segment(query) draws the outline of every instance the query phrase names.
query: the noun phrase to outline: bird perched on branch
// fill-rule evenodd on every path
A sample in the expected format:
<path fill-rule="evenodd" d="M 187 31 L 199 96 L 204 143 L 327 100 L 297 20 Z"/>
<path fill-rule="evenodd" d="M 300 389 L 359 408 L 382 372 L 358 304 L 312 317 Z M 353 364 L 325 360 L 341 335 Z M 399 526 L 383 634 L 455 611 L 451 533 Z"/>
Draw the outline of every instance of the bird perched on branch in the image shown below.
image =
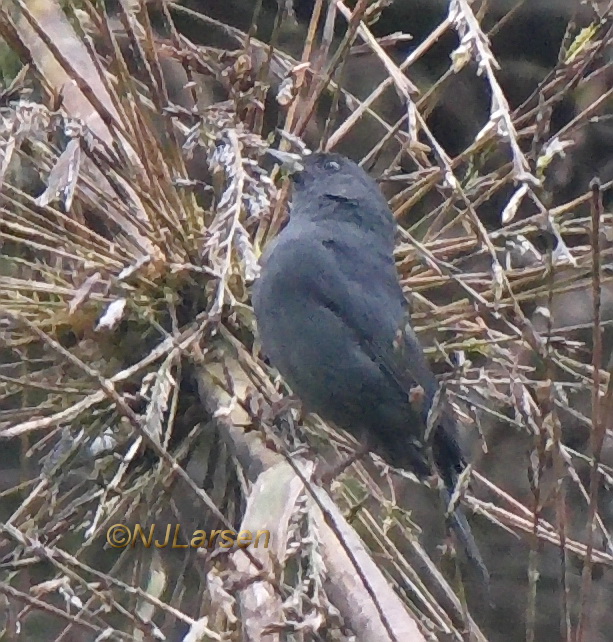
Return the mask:
<path fill-rule="evenodd" d="M 457 442 L 455 421 L 444 403 L 436 403 L 429 429 L 428 418 L 439 388 L 412 328 L 393 257 L 395 224 L 394 217 L 376 183 L 357 164 L 339 154 L 317 153 L 302 157 L 293 176 L 294 189 L 289 222 L 264 253 L 261 262 L 261 275 L 254 287 L 253 304 L 263 350 L 307 408 L 355 435 L 368 449 L 378 452 L 393 466 L 409 470 L 421 478 L 432 475 L 434 466 L 444 482 L 444 498 L 449 502 L 459 475 L 466 466 Z M 464 515 L 458 505 L 450 516 L 451 525 L 469 558 L 487 583 L 489 576 Z"/>

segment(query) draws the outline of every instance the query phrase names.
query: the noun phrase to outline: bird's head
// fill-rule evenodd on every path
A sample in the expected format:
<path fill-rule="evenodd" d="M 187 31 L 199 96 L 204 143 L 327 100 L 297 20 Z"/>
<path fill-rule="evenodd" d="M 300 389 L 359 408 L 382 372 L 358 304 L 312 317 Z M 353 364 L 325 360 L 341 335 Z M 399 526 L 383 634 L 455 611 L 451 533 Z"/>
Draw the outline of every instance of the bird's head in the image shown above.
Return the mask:
<path fill-rule="evenodd" d="M 394 219 L 386 200 L 375 181 L 355 162 L 337 153 L 319 152 L 305 155 L 275 153 L 276 158 L 283 160 L 284 165 L 290 172 L 294 186 L 290 218 L 298 218 L 302 220 L 335 220 L 353 223 L 364 229 L 380 230 L 387 235 L 394 230 Z"/>

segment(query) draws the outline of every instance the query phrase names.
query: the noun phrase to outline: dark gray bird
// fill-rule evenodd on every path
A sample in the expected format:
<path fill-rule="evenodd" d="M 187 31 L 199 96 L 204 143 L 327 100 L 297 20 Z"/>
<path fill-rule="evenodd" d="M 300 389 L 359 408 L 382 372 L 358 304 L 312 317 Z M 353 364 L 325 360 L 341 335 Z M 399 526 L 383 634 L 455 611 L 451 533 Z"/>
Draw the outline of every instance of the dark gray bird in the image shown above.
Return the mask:
<path fill-rule="evenodd" d="M 293 175 L 294 189 L 289 222 L 261 258 L 261 275 L 254 287 L 253 304 L 263 350 L 309 410 L 355 434 L 368 448 L 381 454 L 391 465 L 413 471 L 420 479 L 432 475 L 432 459 L 445 484 L 445 498 L 449 501 L 459 474 L 465 465 L 457 440 L 455 421 L 444 408 L 431 437 L 432 458 L 424 442 L 427 420 L 438 386 L 409 322 L 407 305 L 399 281 L 393 256 L 395 220 L 377 184 L 354 162 L 338 154 L 318 153 L 302 157 L 302 170 Z M 458 506 L 450 519 L 467 555 L 487 582 L 488 575 L 465 517 Z"/>

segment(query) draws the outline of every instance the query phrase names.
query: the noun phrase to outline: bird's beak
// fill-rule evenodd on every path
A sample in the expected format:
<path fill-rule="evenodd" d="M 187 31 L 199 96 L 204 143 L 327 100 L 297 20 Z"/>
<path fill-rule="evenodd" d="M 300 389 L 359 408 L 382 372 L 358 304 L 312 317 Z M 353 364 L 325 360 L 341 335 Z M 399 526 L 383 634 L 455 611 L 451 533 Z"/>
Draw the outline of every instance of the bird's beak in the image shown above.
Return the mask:
<path fill-rule="evenodd" d="M 303 157 L 301 154 L 286 152 L 271 148 L 268 148 L 267 153 L 274 157 L 278 161 L 280 162 L 282 168 L 292 174 L 302 171 L 304 168 L 303 161 Z"/>

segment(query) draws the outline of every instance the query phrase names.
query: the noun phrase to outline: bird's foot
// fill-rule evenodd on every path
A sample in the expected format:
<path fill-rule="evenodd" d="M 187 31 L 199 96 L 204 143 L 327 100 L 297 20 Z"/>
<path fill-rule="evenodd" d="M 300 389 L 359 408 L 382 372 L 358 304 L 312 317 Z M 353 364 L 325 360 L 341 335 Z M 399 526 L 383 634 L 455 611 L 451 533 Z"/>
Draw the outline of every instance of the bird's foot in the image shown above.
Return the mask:
<path fill-rule="evenodd" d="M 316 481 L 325 486 L 329 485 L 338 477 L 350 466 L 368 453 L 370 449 L 366 446 L 362 446 L 348 457 L 334 465 L 319 473 L 316 477 Z"/>
<path fill-rule="evenodd" d="M 428 487 L 434 490 L 440 489 L 442 483 L 440 478 L 438 474 L 433 474 L 428 476 L 424 480 L 424 484 Z"/>
<path fill-rule="evenodd" d="M 294 395 L 290 395 L 281 398 L 271 403 L 270 411 L 273 418 L 282 418 L 293 410 L 297 410 L 299 414 L 299 418 L 301 418 L 303 414 L 303 410 L 302 403 L 298 397 Z"/>

